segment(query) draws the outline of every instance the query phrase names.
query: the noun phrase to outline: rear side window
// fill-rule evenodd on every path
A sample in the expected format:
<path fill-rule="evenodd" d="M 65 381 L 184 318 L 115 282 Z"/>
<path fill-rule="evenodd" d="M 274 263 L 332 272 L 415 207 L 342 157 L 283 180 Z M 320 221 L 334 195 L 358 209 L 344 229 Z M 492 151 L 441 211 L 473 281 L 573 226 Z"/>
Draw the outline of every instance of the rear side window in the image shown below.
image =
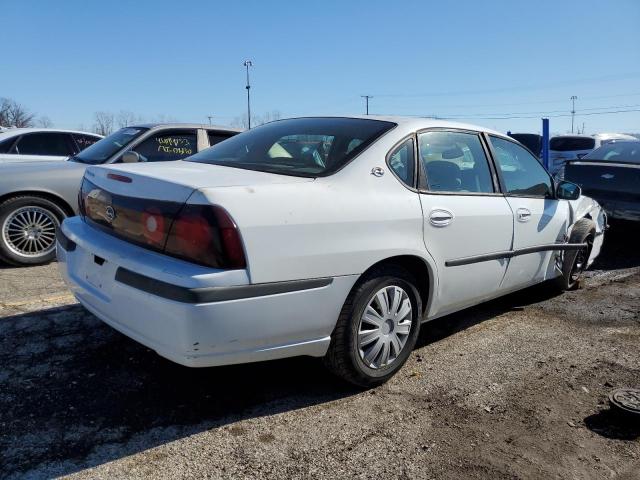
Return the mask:
<path fill-rule="evenodd" d="M 212 131 L 208 131 L 208 133 L 209 145 L 212 146 L 225 140 L 234 135 L 232 134 L 223 134 L 218 132 Z"/>
<path fill-rule="evenodd" d="M 72 134 L 73 139 L 74 139 L 79 151 L 81 151 L 99 141 L 102 138 L 89 135 L 77 134 Z"/>
<path fill-rule="evenodd" d="M 64 133 L 31 133 L 21 136 L 15 148 L 16 153 L 23 155 L 38 155 L 61 156 L 68 156 L 74 153 L 69 135 Z"/>
<path fill-rule="evenodd" d="M 393 150 L 388 157 L 388 163 L 389 167 L 403 183 L 410 187 L 414 187 L 415 169 L 415 163 L 414 142 L 413 138 L 409 138 Z"/>
<path fill-rule="evenodd" d="M 556 151 L 566 151 L 589 150 L 595 148 L 595 139 L 586 137 L 555 137 L 550 139 L 550 149 Z"/>
<path fill-rule="evenodd" d="M 521 146 L 513 142 L 501 138 L 490 136 L 491 140 L 496 156 L 496 161 L 500 170 L 506 189 L 507 194 L 538 197 L 548 197 L 552 196 L 552 184 L 551 177 L 537 159 L 531 153 Z"/>
<path fill-rule="evenodd" d="M 167 131 L 153 135 L 134 148 L 133 150 L 145 158 L 149 162 L 180 160 L 197 153 L 197 136 L 195 130 Z"/>
<path fill-rule="evenodd" d="M 487 158 L 478 134 L 462 132 L 435 131 L 419 134 L 419 146 L 420 158 L 426 174 L 428 189 L 434 192 L 487 193 L 494 193 L 494 187 Z"/>

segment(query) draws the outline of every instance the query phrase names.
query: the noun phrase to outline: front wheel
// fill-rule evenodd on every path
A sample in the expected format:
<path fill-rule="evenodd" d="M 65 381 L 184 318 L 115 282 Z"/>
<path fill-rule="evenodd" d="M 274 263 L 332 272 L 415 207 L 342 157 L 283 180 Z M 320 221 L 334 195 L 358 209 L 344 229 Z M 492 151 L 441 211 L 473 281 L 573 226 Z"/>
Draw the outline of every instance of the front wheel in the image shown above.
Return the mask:
<path fill-rule="evenodd" d="M 349 295 L 343 307 L 331 339 L 331 343 L 324 362 L 335 374 L 349 382 L 364 387 L 371 387 L 384 383 L 396 373 L 406 361 L 415 345 L 420 327 L 422 304 L 415 280 L 405 269 L 393 266 L 386 266 L 371 272 L 361 279 Z"/>
<path fill-rule="evenodd" d="M 556 278 L 556 286 L 562 290 L 574 290 L 579 288 L 583 273 L 587 266 L 593 243 L 595 232 L 595 224 L 592 220 L 586 219 L 581 219 L 576 224 L 572 230 L 568 243 L 573 243 L 586 244 L 586 247 L 573 251 L 567 251 L 563 254 L 561 269 L 562 275 Z"/>
<path fill-rule="evenodd" d="M 66 215 L 63 209 L 51 201 L 41 197 L 24 195 L 11 198 L 0 203 L 0 259 L 10 264 L 20 266 L 37 265 L 47 263 L 55 258 L 55 240 L 56 230 Z"/>

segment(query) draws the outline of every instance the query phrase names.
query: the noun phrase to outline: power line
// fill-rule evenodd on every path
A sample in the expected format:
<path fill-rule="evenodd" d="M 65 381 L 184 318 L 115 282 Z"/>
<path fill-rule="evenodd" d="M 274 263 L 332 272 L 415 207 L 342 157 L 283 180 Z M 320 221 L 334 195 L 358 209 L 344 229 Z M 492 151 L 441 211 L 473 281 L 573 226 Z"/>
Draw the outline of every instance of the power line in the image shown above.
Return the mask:
<path fill-rule="evenodd" d="M 463 119 L 498 120 L 521 119 L 535 119 L 540 118 L 540 115 L 522 116 L 517 115 L 493 116 L 476 117 L 460 115 L 453 115 L 439 114 L 437 115 L 402 115 L 407 117 L 426 118 L 449 119 L 455 120 L 459 119 Z M 584 116 L 599 115 L 635 112 L 640 112 L 640 108 L 638 109 L 617 110 L 600 112 L 591 112 L 580 114 Z M 551 118 L 558 118 L 571 116 L 571 113 L 564 113 L 566 114 L 545 115 Z M 383 115 L 394 115 L 392 114 L 380 114 Z"/>

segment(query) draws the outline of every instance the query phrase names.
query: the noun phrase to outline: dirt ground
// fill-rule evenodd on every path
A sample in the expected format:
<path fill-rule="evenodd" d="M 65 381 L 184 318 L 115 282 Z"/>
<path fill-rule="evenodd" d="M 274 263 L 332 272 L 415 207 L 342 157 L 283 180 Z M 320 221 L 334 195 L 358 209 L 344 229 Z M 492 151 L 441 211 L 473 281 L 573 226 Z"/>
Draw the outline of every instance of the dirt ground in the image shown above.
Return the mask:
<path fill-rule="evenodd" d="M 55 265 L 28 269 L 0 268 L 0 474 L 5 478 L 45 478 L 68 475 L 75 478 L 425 478 L 444 479 L 475 478 L 601 478 L 640 479 L 640 427 L 611 413 L 605 396 L 617 386 L 640 386 L 640 254 L 637 231 L 628 225 L 615 225 L 608 236 L 605 250 L 580 290 L 557 296 L 543 285 L 425 324 L 418 345 L 406 366 L 387 385 L 368 391 L 355 390 L 330 376 L 316 359 L 302 358 L 240 366 L 194 370 L 174 365 L 104 325 L 72 301 L 58 277 Z"/>

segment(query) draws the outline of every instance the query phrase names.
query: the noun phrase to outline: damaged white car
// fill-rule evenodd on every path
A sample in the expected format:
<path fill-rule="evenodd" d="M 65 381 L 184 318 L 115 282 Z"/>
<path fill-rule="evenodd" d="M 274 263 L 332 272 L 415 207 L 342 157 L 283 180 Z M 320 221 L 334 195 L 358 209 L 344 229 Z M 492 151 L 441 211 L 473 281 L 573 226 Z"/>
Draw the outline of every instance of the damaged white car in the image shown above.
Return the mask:
<path fill-rule="evenodd" d="M 176 363 L 198 367 L 257 361 L 301 355 L 324 357 L 328 366 L 346 380 L 364 386 L 380 384 L 396 373 L 410 355 L 422 323 L 548 279 L 564 289 L 576 288 L 582 272 L 600 252 L 607 218 L 597 203 L 581 195 L 579 187 L 569 182 L 555 182 L 532 153 L 509 137 L 483 128 L 441 121 L 387 117 L 354 117 L 350 118 L 302 118 L 277 121 L 242 133 L 183 161 L 89 167 L 81 188 L 81 216 L 65 220 L 58 235 L 58 258 L 62 273 L 80 302 L 103 321 Z"/>

